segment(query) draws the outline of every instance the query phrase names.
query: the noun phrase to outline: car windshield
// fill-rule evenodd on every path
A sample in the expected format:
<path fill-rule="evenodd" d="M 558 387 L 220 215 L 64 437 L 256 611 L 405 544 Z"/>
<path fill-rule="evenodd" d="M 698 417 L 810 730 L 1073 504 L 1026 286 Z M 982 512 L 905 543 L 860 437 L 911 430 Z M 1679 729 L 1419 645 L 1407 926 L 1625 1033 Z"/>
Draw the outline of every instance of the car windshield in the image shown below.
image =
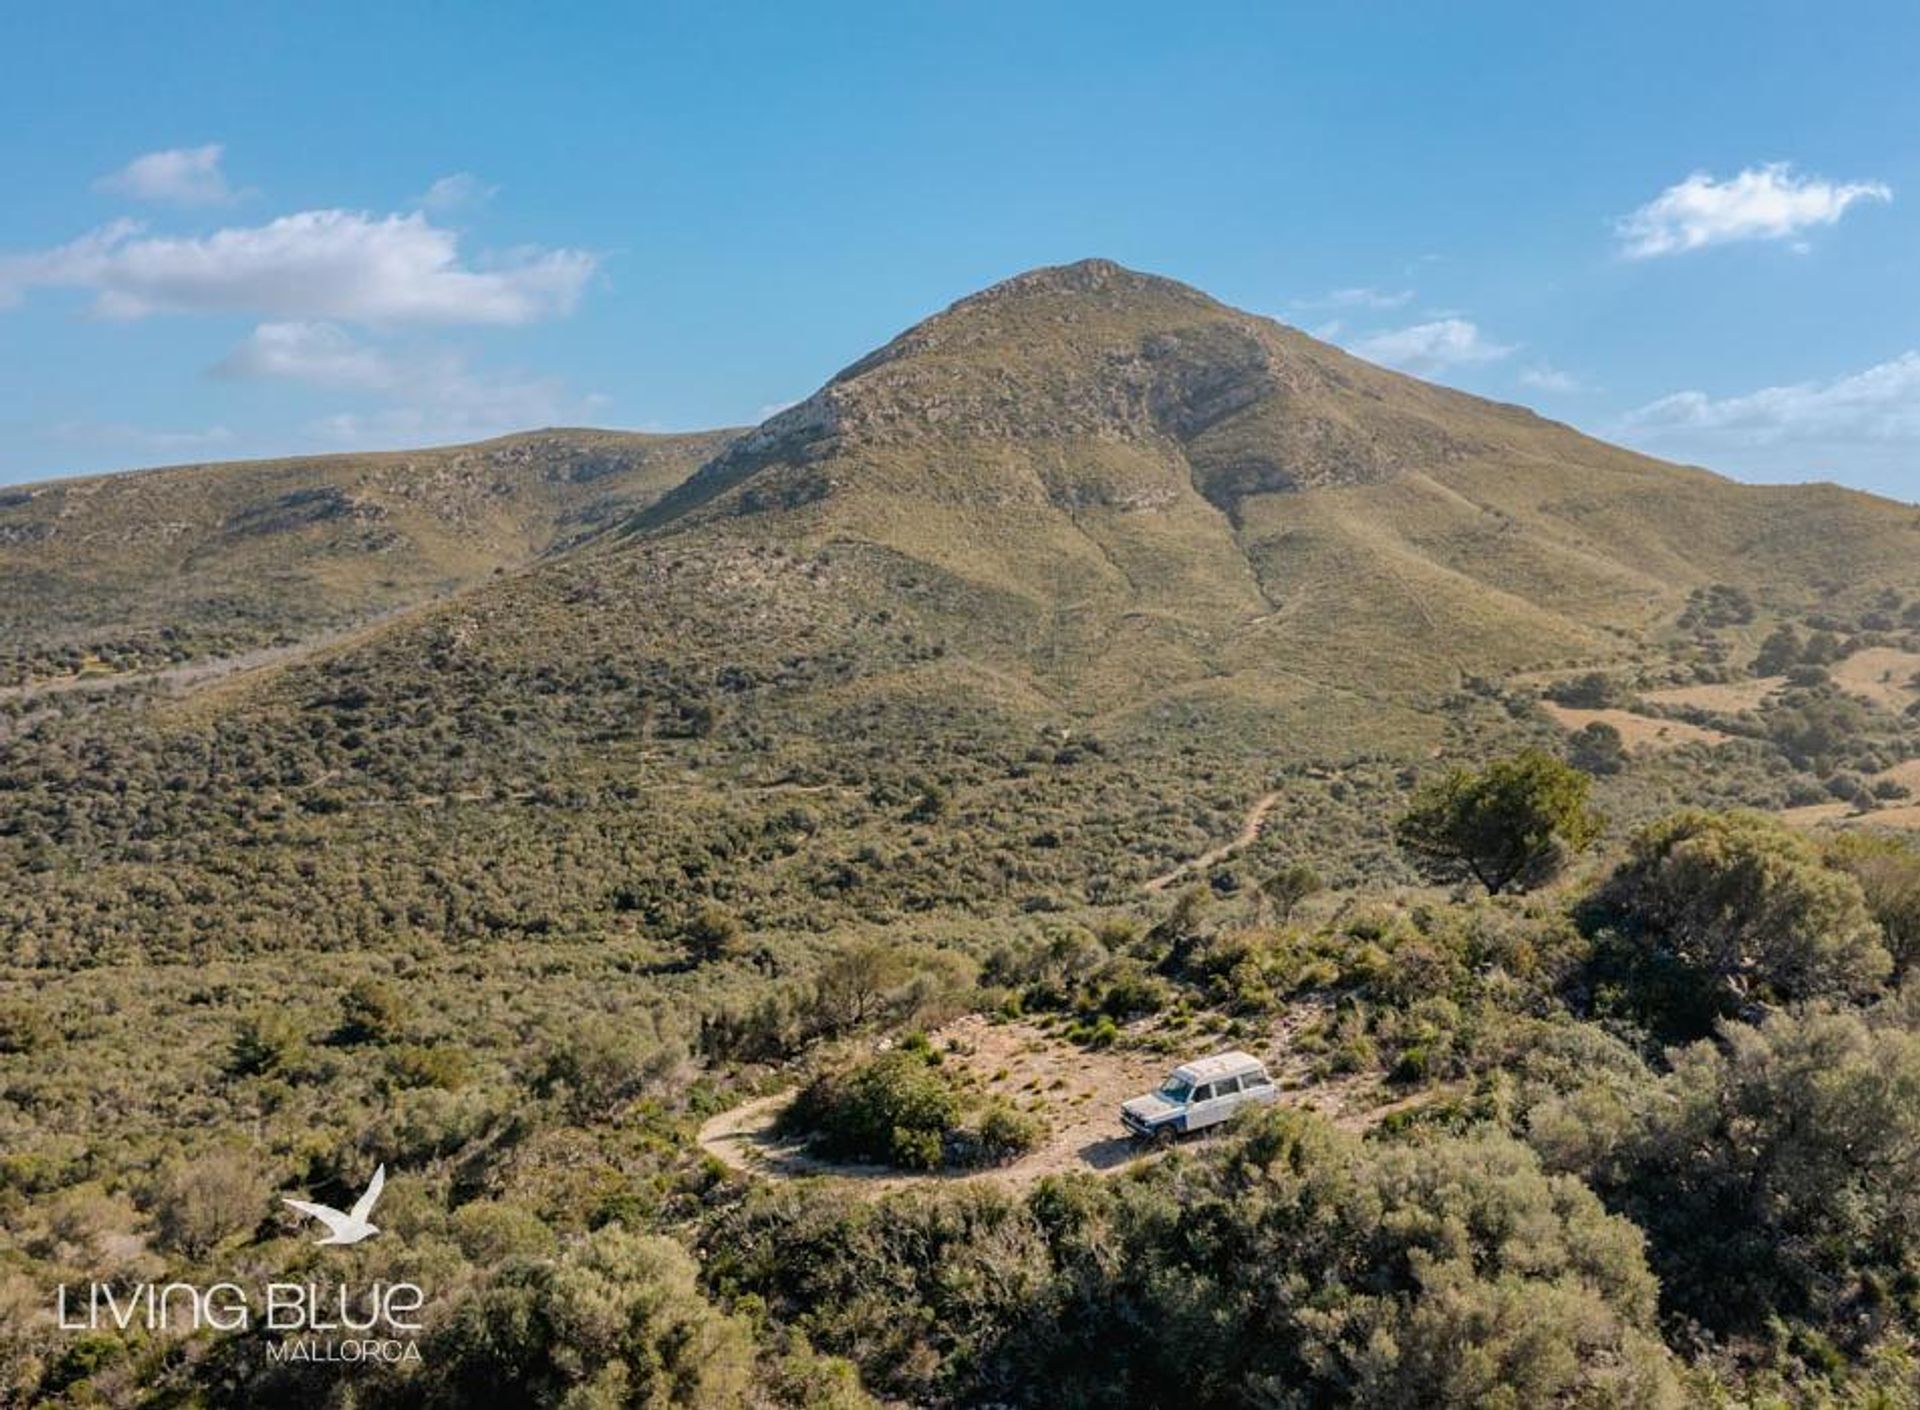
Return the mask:
<path fill-rule="evenodd" d="M 1159 1091 L 1159 1096 L 1171 1103 L 1180 1104 L 1185 1102 L 1192 1089 L 1192 1083 L 1180 1077 L 1175 1076 L 1169 1078 Z"/>

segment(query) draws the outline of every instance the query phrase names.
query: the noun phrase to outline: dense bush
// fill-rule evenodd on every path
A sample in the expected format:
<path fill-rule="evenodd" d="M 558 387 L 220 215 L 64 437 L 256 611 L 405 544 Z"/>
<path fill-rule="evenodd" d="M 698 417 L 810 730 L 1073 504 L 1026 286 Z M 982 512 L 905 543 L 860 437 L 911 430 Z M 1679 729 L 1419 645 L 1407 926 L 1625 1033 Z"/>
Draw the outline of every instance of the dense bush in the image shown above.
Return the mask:
<path fill-rule="evenodd" d="M 1032 1113 L 1024 1112 L 1002 1100 L 987 1105 L 976 1118 L 969 1133 L 968 1141 L 975 1159 L 982 1164 L 994 1165 L 1009 1162 L 1033 1150 L 1045 1136 L 1045 1123 Z"/>
<path fill-rule="evenodd" d="M 773 1403 L 856 1406 L 869 1402 L 843 1381 L 831 1401 L 811 1394 L 794 1401 L 759 1382 L 753 1333 L 746 1321 L 719 1311 L 701 1295 L 692 1259 L 673 1241 L 609 1226 L 550 1261 L 511 1261 L 472 1299 L 426 1352 L 428 1405 L 518 1404 L 533 1407 L 682 1407 L 705 1410 Z"/>
<path fill-rule="evenodd" d="M 1597 777 L 1617 774 L 1626 767 L 1627 757 L 1622 735 L 1617 727 L 1604 721 L 1594 721 L 1575 734 L 1569 743 L 1568 758 L 1573 767 Z"/>
<path fill-rule="evenodd" d="M 1676 1055 L 1672 1071 L 1656 1085 L 1599 1101 L 1585 1093 L 1545 1103 L 1531 1118 L 1535 1141 L 1555 1166 L 1579 1171 L 1648 1231 L 1669 1304 L 1716 1329 L 1754 1332 L 1772 1318 L 1808 1318 L 1828 1334 L 1856 1341 L 1871 1339 L 1892 1319 L 1920 1328 L 1920 1079 L 1920 1005 L 1908 1000 L 1871 1015 L 1829 1010 L 1772 1015 L 1757 1027 L 1734 1023 Z"/>
<path fill-rule="evenodd" d="M 1920 847 L 1911 841 L 1863 833 L 1850 833 L 1834 839 L 1828 846 L 1832 861 L 1860 884 L 1864 900 L 1881 928 L 1883 942 L 1892 959 L 1896 978 L 1920 966 Z"/>
<path fill-rule="evenodd" d="M 1598 913 L 1625 932 L 1650 961 L 1664 962 L 1711 1000 L 1717 997 L 1729 1012 L 1754 1002 L 1867 993 L 1888 975 L 1892 964 L 1858 883 L 1852 876 L 1826 865 L 1817 848 L 1802 835 L 1758 814 L 1711 814 L 1689 810 L 1646 829 L 1634 838 L 1630 855 L 1598 897 Z"/>
<path fill-rule="evenodd" d="M 1574 1404 L 1677 1405 L 1675 1367 L 1654 1330 L 1655 1287 L 1633 1226 L 1610 1216 L 1575 1179 L 1545 1175 L 1525 1148 L 1501 1137 L 1444 1138 L 1412 1147 L 1368 1147 L 1310 1116 L 1277 1110 L 1219 1149 L 1165 1162 L 1128 1181 L 1070 1178 L 1045 1183 L 1022 1203 L 983 1193 L 868 1205 L 772 1194 L 724 1218 L 714 1236 L 716 1285 L 754 1293 L 824 1348 L 854 1357 L 878 1386 L 899 1397 L 1040 1406 L 1318 1404 L 1457 1406 Z"/>
<path fill-rule="evenodd" d="M 943 1164 L 946 1134 L 958 1125 L 963 1109 L 962 1098 L 949 1077 L 924 1050 L 898 1049 L 841 1070 L 824 1071 L 805 1086 L 782 1116 L 782 1128 L 807 1135 L 813 1148 L 828 1156 L 883 1162 L 907 1168 L 928 1169 Z"/>

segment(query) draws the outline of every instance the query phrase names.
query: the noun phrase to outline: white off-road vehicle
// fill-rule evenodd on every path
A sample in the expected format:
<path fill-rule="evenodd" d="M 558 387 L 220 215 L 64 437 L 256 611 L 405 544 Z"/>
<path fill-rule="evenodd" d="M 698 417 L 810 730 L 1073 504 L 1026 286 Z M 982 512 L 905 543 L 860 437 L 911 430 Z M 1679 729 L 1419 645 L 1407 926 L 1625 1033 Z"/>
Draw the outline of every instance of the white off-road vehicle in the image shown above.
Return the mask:
<path fill-rule="evenodd" d="M 1139 1140 L 1150 1142 L 1169 1141 L 1182 1134 L 1217 1125 L 1249 1105 L 1267 1105 L 1277 1100 L 1278 1090 L 1263 1064 L 1251 1054 L 1233 1050 L 1177 1067 L 1157 1092 L 1127 1100 L 1121 1108 L 1121 1123 Z"/>

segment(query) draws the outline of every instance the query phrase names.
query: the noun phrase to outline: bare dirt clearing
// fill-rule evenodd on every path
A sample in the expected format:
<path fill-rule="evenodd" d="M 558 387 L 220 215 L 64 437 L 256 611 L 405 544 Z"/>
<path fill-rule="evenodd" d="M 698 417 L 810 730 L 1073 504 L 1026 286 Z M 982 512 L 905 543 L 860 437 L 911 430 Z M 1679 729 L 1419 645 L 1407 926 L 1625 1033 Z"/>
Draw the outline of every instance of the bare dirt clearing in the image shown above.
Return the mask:
<path fill-rule="evenodd" d="M 1778 816 L 1793 826 L 1804 827 L 1825 826 L 1883 828 L 1913 831 L 1920 831 L 1920 804 L 1906 804 L 1860 813 L 1843 801 L 1827 804 L 1816 804 L 1783 810 Z"/>
<path fill-rule="evenodd" d="M 1920 698 L 1920 689 L 1914 685 L 1920 678 L 1920 654 L 1880 646 L 1856 652 L 1833 666 L 1829 674 L 1842 689 L 1895 712 L 1903 711 Z"/>
<path fill-rule="evenodd" d="M 1700 709 L 1722 714 L 1736 714 L 1756 708 L 1786 684 L 1785 676 L 1771 676 L 1745 681 L 1677 687 L 1641 692 L 1641 698 L 1650 703 L 1675 707 Z"/>
<path fill-rule="evenodd" d="M 1723 732 L 1681 721 L 1658 719 L 1619 709 L 1580 709 L 1543 700 L 1542 708 L 1564 729 L 1575 733 L 1594 723 L 1610 724 L 1620 732 L 1624 746 L 1631 751 L 1659 752 L 1690 743 L 1717 745 L 1728 742 L 1734 737 Z"/>
<path fill-rule="evenodd" d="M 822 1176 L 854 1180 L 877 1192 L 933 1181 L 983 1180 L 1015 1186 L 1073 1170 L 1106 1171 L 1153 1156 L 1130 1141 L 1118 1122 L 1118 1107 L 1125 1099 L 1155 1089 L 1174 1067 L 1193 1058 L 1239 1045 L 1264 1059 L 1282 1090 L 1281 1102 L 1319 1110 L 1344 1126 L 1364 1127 L 1391 1111 L 1432 1096 L 1423 1092 L 1410 1103 L 1383 1104 L 1377 1077 L 1349 1077 L 1309 1086 L 1310 1060 L 1294 1043 L 1302 1028 L 1325 1015 L 1323 1004 L 1302 1002 L 1276 1021 L 1264 1041 L 1230 1040 L 1192 1030 L 1176 1031 L 1155 1020 L 1127 1029 L 1129 1043 L 1152 1042 L 1169 1048 L 1165 1053 L 1133 1046 L 1088 1051 L 1027 1020 L 999 1022 L 975 1014 L 933 1033 L 933 1046 L 969 1085 L 1043 1115 L 1049 1130 L 1038 1148 L 1009 1165 L 986 1170 L 911 1176 L 882 1166 L 822 1160 L 807 1153 L 803 1144 L 776 1132 L 777 1116 L 794 1095 L 791 1089 L 752 1101 L 710 1119 L 698 1133 L 700 1146 L 738 1172 L 779 1178 Z"/>
<path fill-rule="evenodd" d="M 1830 826 L 1857 826 L 1915 830 L 1920 830 L 1920 801 L 1901 800 L 1890 805 L 1866 812 L 1857 812 L 1851 804 L 1840 801 L 1810 805 L 1782 810 L 1780 816 L 1790 824 L 1803 827 Z M 1895 766 L 1873 777 L 1875 782 L 1888 781 L 1904 786 L 1916 799 L 1920 799 L 1920 759 L 1914 759 Z"/>

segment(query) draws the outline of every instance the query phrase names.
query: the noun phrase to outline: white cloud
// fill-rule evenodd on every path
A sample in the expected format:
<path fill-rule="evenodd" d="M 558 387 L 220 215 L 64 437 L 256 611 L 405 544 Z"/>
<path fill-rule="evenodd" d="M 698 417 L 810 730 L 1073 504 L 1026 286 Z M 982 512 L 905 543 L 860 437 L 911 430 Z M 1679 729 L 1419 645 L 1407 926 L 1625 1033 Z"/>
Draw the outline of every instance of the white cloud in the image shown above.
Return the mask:
<path fill-rule="evenodd" d="M 187 206 L 224 204 L 235 197 L 219 166 L 225 149 L 221 144 L 210 144 L 198 147 L 169 149 L 142 155 L 118 171 L 99 178 L 94 184 L 97 190 L 135 200 L 164 202 Z"/>
<path fill-rule="evenodd" d="M 499 186 L 487 183 L 470 173 L 460 172 L 444 176 L 434 181 L 417 199 L 416 204 L 426 211 L 447 212 L 484 204 L 499 192 Z"/>
<path fill-rule="evenodd" d="M 1317 308 L 1353 308 L 1383 311 L 1403 307 L 1414 299 L 1413 290 L 1385 291 L 1370 287 L 1351 287 L 1333 290 L 1315 299 L 1306 301 L 1302 306 Z"/>
<path fill-rule="evenodd" d="M 1584 390 L 1583 384 L 1572 375 L 1546 365 L 1541 365 L 1521 370 L 1517 379 L 1522 386 L 1541 391 L 1564 394 Z"/>
<path fill-rule="evenodd" d="M 1891 201 L 1891 188 L 1879 181 L 1833 183 L 1822 178 L 1797 176 L 1788 163 L 1772 163 L 1746 169 L 1724 182 L 1698 171 L 1619 221 L 1617 229 L 1626 257 L 1643 258 L 1671 254 L 1739 240 L 1792 240 L 1803 230 L 1836 223 L 1850 206 L 1862 200 Z"/>
<path fill-rule="evenodd" d="M 145 237 L 134 222 L 117 222 L 53 250 L 0 259 L 0 305 L 17 300 L 23 290 L 38 286 L 75 287 L 93 291 L 95 312 L 109 318 L 137 318 L 164 312 L 238 312 L 274 319 L 325 319 L 377 325 L 412 323 L 519 324 L 570 312 L 597 265 L 594 255 L 575 250 L 526 250 L 493 267 L 471 268 L 460 263 L 457 234 L 435 226 L 421 213 L 380 217 L 340 210 L 315 210 L 285 216 L 261 226 L 225 228 L 202 238 Z"/>
<path fill-rule="evenodd" d="M 1825 446 L 1906 443 L 1920 448 L 1920 352 L 1909 351 L 1892 360 L 1831 381 L 1780 385 L 1717 400 L 1700 391 L 1679 391 L 1632 412 L 1622 422 L 1623 430 L 1642 439 L 1679 439 L 1748 446 L 1769 446 L 1790 443 Z"/>
<path fill-rule="evenodd" d="M 1491 362 L 1508 356 L 1515 348 L 1489 341 L 1472 321 L 1451 317 L 1371 335 L 1349 344 L 1349 350 L 1359 356 L 1388 366 L 1417 371 L 1426 371 Z"/>
<path fill-rule="evenodd" d="M 310 428 L 316 436 L 344 446 L 377 446 L 390 441 L 448 441 L 474 439 L 516 429 L 589 420 L 605 405 L 602 397 L 576 397 L 556 378 L 475 369 L 459 354 L 435 347 L 398 352 L 360 342 L 338 325 L 321 322 L 263 323 L 211 371 L 222 378 L 293 381 L 325 390 L 365 394 L 369 404 L 328 414 Z"/>
<path fill-rule="evenodd" d="M 359 344 L 339 325 L 325 322 L 295 321 L 260 324 L 245 340 L 212 369 L 215 375 L 236 379 L 258 378 L 292 380 L 330 388 L 380 391 L 393 390 L 403 379 L 390 359 L 379 350 Z"/>

